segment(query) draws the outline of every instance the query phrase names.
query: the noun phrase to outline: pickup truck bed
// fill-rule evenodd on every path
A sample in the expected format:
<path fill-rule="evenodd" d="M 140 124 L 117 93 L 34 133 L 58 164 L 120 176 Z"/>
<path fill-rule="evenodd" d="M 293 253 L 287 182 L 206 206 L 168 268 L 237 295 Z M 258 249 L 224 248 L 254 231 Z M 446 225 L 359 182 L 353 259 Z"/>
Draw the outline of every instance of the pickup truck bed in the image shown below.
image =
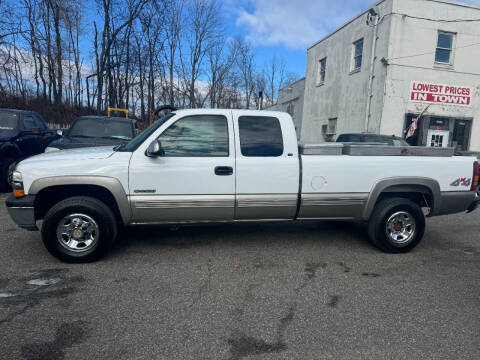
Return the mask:
<path fill-rule="evenodd" d="M 14 189 L 22 196 L 8 199 L 7 206 L 12 217 L 22 227 L 36 230 L 36 221 L 44 218 L 42 236 L 48 251 L 65 261 L 91 261 L 102 255 L 115 238 L 116 226 L 112 225 L 112 218 L 124 225 L 213 222 L 309 220 L 326 219 L 358 219 L 368 223 L 370 240 L 386 252 L 404 252 L 413 249 L 422 238 L 425 227 L 423 208 L 432 216 L 472 210 L 477 205 L 478 165 L 474 158 L 446 156 L 413 156 L 409 153 L 391 156 L 333 155 L 318 155 L 300 151 L 291 117 L 285 113 L 262 111 L 196 109 L 176 111 L 165 116 L 125 146 L 70 150 L 36 156 L 20 163 L 13 175 Z"/>

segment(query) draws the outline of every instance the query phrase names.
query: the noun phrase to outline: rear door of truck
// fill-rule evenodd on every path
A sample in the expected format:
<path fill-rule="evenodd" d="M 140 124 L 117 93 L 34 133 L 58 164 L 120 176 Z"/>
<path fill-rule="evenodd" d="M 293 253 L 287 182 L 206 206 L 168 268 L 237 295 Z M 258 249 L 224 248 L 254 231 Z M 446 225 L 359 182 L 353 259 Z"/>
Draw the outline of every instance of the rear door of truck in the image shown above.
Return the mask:
<path fill-rule="evenodd" d="M 288 114 L 275 112 L 259 111 L 233 111 L 236 154 L 236 191 L 235 220 L 261 220 L 265 219 L 278 220 L 294 219 L 296 211 L 299 187 L 300 170 L 296 135 L 292 120 Z"/>

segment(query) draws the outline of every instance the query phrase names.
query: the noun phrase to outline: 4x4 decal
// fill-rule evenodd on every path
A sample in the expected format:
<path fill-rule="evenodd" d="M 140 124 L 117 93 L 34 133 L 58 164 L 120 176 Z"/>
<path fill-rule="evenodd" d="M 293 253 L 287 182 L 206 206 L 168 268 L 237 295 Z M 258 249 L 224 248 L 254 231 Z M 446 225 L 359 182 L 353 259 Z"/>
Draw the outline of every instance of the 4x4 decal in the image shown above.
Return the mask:
<path fill-rule="evenodd" d="M 458 179 L 451 183 L 450 186 L 456 186 L 454 187 L 463 186 L 470 186 L 471 184 L 471 178 L 467 179 L 468 178 L 458 178 Z"/>

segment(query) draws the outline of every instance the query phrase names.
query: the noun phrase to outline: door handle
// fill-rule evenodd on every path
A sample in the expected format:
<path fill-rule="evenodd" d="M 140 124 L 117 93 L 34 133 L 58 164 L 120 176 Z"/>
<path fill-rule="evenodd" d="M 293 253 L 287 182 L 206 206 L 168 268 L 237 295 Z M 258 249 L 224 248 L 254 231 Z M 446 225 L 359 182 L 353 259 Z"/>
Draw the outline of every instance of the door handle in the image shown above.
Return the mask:
<path fill-rule="evenodd" d="M 228 166 L 219 166 L 215 167 L 215 174 L 219 176 L 228 176 L 233 174 L 233 168 Z"/>

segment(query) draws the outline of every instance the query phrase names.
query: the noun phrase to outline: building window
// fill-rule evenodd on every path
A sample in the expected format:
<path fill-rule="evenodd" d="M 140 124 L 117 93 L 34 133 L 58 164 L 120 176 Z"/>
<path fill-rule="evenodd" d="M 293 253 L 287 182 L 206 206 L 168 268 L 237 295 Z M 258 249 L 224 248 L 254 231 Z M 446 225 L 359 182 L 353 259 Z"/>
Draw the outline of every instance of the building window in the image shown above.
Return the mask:
<path fill-rule="evenodd" d="M 289 102 L 287 106 L 286 111 L 293 119 L 294 116 L 294 102 Z"/>
<path fill-rule="evenodd" d="M 353 52 L 352 71 L 356 71 L 360 70 L 362 65 L 363 51 L 363 39 L 354 42 L 353 45 Z"/>
<path fill-rule="evenodd" d="M 326 68 L 326 58 L 324 58 L 320 60 L 318 66 L 318 76 L 317 85 L 321 85 L 325 82 Z"/>
<path fill-rule="evenodd" d="M 329 119 L 328 120 L 328 124 L 322 125 L 322 134 L 326 142 L 332 142 L 334 138 L 336 133 L 337 119 L 338 118 L 331 118 Z"/>
<path fill-rule="evenodd" d="M 328 120 L 328 134 L 334 136 L 336 134 L 337 118 L 332 118 Z"/>
<path fill-rule="evenodd" d="M 453 56 L 453 51 L 454 33 L 440 32 L 439 31 L 438 35 L 436 51 L 435 58 L 435 62 L 445 64 L 452 64 Z"/>
<path fill-rule="evenodd" d="M 283 139 L 281 127 L 279 120 L 275 117 L 255 116 L 241 116 L 238 121 L 239 129 L 241 152 L 244 157 L 277 157 L 283 155 Z"/>

